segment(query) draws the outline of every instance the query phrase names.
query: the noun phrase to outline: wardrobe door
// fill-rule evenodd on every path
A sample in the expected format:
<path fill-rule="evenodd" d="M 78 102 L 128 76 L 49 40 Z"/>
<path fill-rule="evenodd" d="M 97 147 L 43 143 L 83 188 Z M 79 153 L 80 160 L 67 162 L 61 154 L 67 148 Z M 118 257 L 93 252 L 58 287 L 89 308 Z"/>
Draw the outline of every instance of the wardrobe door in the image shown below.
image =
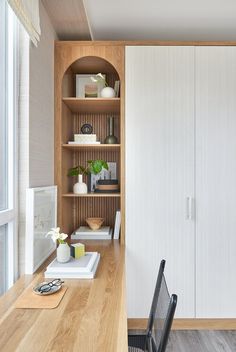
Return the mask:
<path fill-rule="evenodd" d="M 220 318 L 236 316 L 236 187 L 236 47 L 197 47 L 196 52 L 196 197 L 197 201 L 196 242 L 196 310 L 198 318 Z"/>
<path fill-rule="evenodd" d="M 179 294 L 178 301 L 177 316 L 186 317 L 194 317 L 194 219 L 193 204 L 194 192 L 194 47 L 145 47 L 126 47 L 126 249 L 128 318 L 144 318 L 148 316 L 160 261 L 162 258 L 166 259 L 166 277 L 171 292 Z"/>

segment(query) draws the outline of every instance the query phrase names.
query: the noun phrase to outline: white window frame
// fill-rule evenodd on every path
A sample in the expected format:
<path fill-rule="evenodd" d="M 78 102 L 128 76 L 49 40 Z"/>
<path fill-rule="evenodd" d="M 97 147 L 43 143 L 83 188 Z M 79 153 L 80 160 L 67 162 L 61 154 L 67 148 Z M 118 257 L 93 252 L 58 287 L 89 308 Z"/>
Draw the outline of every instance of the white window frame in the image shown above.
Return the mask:
<path fill-rule="evenodd" d="M 7 276 L 6 289 L 10 288 L 18 277 L 18 195 L 18 150 L 17 146 L 18 138 L 17 139 L 18 131 L 17 117 L 18 115 L 18 61 L 18 25 L 13 12 L 6 3 L 5 0 L 0 0 L 5 2 L 2 7 L 5 7 L 6 58 L 5 62 L 6 77 L 5 87 L 6 85 L 5 101 L 6 107 L 5 111 L 7 118 L 7 175 L 8 181 L 7 202 L 7 209 L 0 211 L 0 226 L 7 225 Z"/>

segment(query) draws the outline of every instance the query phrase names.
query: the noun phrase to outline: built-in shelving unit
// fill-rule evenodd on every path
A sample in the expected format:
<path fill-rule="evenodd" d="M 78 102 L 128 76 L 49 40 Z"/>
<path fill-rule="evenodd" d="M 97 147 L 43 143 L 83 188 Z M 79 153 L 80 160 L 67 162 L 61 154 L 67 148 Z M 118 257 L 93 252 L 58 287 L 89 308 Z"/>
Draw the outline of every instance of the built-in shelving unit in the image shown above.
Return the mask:
<path fill-rule="evenodd" d="M 121 210 L 122 217 L 121 232 L 121 242 L 124 243 L 124 216 L 125 212 L 124 205 L 124 47 L 109 43 L 102 45 L 96 45 L 88 43 L 74 42 L 69 43 L 61 42 L 56 42 L 55 53 L 55 181 L 58 186 L 58 224 L 64 232 L 70 234 L 81 225 L 86 225 L 85 217 L 105 217 L 105 225 L 114 226 L 116 211 Z M 87 161 L 94 159 L 102 159 L 108 162 L 116 162 L 117 168 L 117 175 L 120 186 L 120 193 L 90 193 L 77 195 L 73 193 L 73 184 L 77 182 L 77 177 L 67 177 L 69 168 L 79 165 L 86 165 Z M 96 74 L 100 72 L 105 74 L 108 85 L 113 87 L 116 80 L 120 80 L 120 96 L 116 98 L 76 98 L 76 74 Z M 67 144 L 74 139 L 74 134 L 80 133 L 81 126 L 85 123 L 91 124 L 100 144 Z M 114 117 L 114 133 L 118 140 L 118 144 L 103 144 L 108 132 L 108 119 L 110 115 Z M 85 176 L 84 182 L 88 181 Z"/>

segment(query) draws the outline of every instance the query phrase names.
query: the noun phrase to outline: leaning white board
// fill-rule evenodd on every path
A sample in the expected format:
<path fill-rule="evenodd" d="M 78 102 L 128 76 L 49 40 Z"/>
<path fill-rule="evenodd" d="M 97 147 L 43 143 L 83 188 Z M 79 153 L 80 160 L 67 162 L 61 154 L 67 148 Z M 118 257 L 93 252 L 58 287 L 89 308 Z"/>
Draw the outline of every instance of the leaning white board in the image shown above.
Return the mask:
<path fill-rule="evenodd" d="M 57 219 L 57 186 L 51 186 L 47 187 L 28 188 L 26 194 L 26 231 L 25 254 L 25 274 L 33 274 L 38 268 L 56 248 L 56 245 L 50 237 L 46 237 L 47 232 L 52 228 L 58 226 L 56 225 Z"/>

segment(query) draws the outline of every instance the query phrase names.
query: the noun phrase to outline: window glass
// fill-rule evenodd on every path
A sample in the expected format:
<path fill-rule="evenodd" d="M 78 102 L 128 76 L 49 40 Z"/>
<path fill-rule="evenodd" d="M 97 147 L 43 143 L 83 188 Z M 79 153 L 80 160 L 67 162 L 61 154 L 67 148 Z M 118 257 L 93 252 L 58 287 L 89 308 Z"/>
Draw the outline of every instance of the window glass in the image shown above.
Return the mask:
<path fill-rule="evenodd" d="M 6 38 L 5 23 L 6 19 L 5 12 L 5 0 L 0 0 L 0 49 L 1 47 L 0 54 L 0 211 L 5 209 L 8 207 L 7 200 L 7 165 L 8 167 L 7 160 L 7 130 L 6 107 Z"/>

